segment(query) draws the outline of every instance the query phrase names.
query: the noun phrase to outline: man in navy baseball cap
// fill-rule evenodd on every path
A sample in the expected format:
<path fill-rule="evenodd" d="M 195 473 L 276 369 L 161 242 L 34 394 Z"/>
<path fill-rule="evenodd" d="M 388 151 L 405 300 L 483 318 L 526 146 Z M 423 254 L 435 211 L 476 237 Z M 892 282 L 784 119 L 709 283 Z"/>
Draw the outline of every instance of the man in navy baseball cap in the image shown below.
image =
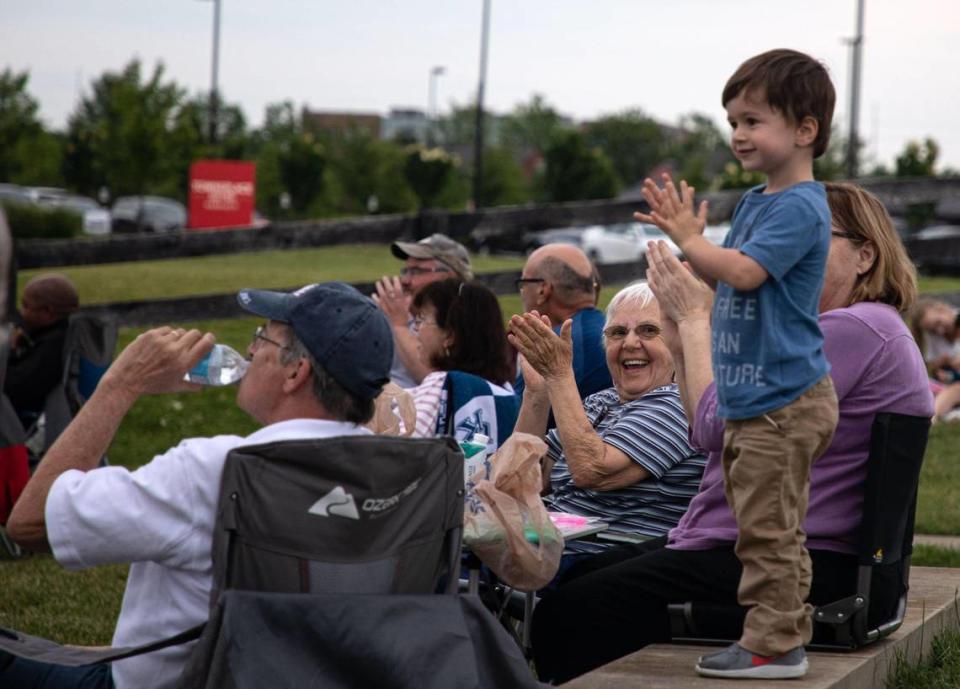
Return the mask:
<path fill-rule="evenodd" d="M 282 441 L 371 434 L 361 425 L 373 417 L 374 399 L 388 379 L 394 349 L 390 325 L 372 300 L 341 282 L 311 285 L 291 293 L 244 290 L 237 297 L 242 308 L 267 320 L 256 330 L 247 351 L 251 362 L 237 392 L 237 405 L 263 426 L 252 434 L 185 439 L 131 471 L 119 466 L 96 468 L 128 411 L 144 395 L 197 389 L 183 378 L 214 346 L 213 334 L 164 326 L 142 334 L 117 357 L 82 410 L 44 457 L 6 523 L 8 536 L 28 550 L 51 551 L 56 562 L 73 570 L 107 562 L 131 563 L 126 591 L 113 641 L 115 646 L 132 646 L 157 637 L 157 632 L 188 629 L 207 620 L 212 582 L 211 546 L 222 470 L 228 454 L 237 447 Z M 115 663 L 69 668 L 16 658 L 0 651 L 0 686 L 29 686 L 27 679 L 55 674 L 62 687 L 174 687 L 191 649 L 182 644 Z"/>
<path fill-rule="evenodd" d="M 294 292 L 287 293 L 258 290 L 242 290 L 238 295 L 239 304 L 245 311 L 289 326 L 298 340 L 318 364 L 349 392 L 365 399 L 374 399 L 387 381 L 394 350 L 393 338 L 388 321 L 370 298 L 364 296 L 354 288 L 342 282 L 330 282 L 306 286 Z"/>

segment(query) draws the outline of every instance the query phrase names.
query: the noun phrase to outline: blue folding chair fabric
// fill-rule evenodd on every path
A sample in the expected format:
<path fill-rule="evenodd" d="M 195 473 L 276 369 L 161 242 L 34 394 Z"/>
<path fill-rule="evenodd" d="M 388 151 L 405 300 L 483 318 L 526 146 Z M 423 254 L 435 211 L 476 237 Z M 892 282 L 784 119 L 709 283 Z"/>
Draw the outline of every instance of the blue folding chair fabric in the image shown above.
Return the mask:
<path fill-rule="evenodd" d="M 480 377 L 460 371 L 449 371 L 444 386 L 445 394 L 441 401 L 437 424 L 437 435 L 450 435 L 459 441 L 466 441 L 475 433 L 482 433 L 491 439 L 492 450 L 499 448 L 512 433 L 519 413 L 519 400 L 510 389 L 496 385 Z"/>

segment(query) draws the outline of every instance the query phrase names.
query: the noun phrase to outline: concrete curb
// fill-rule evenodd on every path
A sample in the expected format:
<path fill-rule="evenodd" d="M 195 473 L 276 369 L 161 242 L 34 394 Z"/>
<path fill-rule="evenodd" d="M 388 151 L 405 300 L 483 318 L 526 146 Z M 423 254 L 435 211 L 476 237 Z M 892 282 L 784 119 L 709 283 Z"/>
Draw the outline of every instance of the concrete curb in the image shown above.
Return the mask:
<path fill-rule="evenodd" d="M 932 639 L 945 628 L 958 629 L 957 595 L 960 590 L 960 569 L 913 567 L 911 571 L 911 587 L 906 618 L 902 627 L 886 639 L 850 653 L 809 652 L 810 670 L 806 677 L 784 684 L 782 680 L 749 680 L 749 689 L 862 689 L 874 689 L 885 686 L 886 677 L 895 668 L 895 659 L 901 654 L 910 663 L 928 654 Z M 693 668 L 699 655 L 716 651 L 716 647 L 705 647 L 656 644 L 595 670 L 564 685 L 570 689 L 621 689 L 627 687 L 642 687 L 646 689 L 701 689 L 734 686 L 732 682 L 698 677 Z"/>

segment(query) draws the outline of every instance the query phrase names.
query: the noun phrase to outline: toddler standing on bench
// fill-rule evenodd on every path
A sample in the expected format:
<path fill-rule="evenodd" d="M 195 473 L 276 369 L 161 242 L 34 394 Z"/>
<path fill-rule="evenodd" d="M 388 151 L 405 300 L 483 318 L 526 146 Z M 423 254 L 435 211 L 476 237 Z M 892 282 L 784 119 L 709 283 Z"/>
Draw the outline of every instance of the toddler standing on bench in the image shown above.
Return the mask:
<path fill-rule="evenodd" d="M 712 315 L 712 360 L 721 416 L 726 420 L 723 454 L 725 494 L 739 525 L 736 552 L 742 566 L 737 600 L 748 609 L 741 639 L 723 651 L 700 658 L 695 670 L 703 676 L 734 678 L 790 678 L 803 676 L 809 668 L 803 647 L 812 636 L 811 606 L 805 603 L 811 585 L 811 565 L 802 524 L 807 509 L 811 463 L 827 449 L 837 424 L 837 403 L 817 317 L 831 235 L 830 213 L 823 186 L 814 180 L 813 160 L 826 152 L 836 94 L 825 68 L 811 57 L 791 50 L 773 50 L 745 61 L 725 85 L 722 98 L 732 130 L 731 147 L 746 171 L 764 173 L 767 182 L 748 191 L 739 201 L 722 248 L 702 237 L 707 215 L 706 201 L 694 210 L 694 189 L 681 181 L 679 191 L 666 174 L 663 190 L 647 178 L 643 193 L 651 214 L 635 213 L 636 220 L 656 224 L 672 238 L 700 276 L 717 289 Z"/>

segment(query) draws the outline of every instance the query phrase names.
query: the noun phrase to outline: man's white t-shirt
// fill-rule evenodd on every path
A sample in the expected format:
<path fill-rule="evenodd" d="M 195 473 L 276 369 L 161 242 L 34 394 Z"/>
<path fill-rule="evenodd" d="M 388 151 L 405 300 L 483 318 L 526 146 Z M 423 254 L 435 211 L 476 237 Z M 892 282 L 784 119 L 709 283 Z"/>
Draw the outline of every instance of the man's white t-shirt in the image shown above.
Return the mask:
<path fill-rule="evenodd" d="M 296 419 L 270 425 L 246 437 L 232 435 L 187 439 L 133 472 L 121 467 L 108 467 L 86 472 L 71 470 L 58 477 L 51 488 L 45 509 L 47 532 L 55 560 L 70 570 L 111 563 L 132 563 L 113 640 L 113 646 L 133 646 L 160 639 L 196 626 L 208 619 L 212 577 L 211 545 L 223 465 L 227 454 L 235 447 L 285 440 L 371 434 L 369 430 L 350 423 L 310 419 Z M 117 689 L 165 689 L 174 685 L 192 649 L 192 642 L 113 663 L 112 673 Z"/>

